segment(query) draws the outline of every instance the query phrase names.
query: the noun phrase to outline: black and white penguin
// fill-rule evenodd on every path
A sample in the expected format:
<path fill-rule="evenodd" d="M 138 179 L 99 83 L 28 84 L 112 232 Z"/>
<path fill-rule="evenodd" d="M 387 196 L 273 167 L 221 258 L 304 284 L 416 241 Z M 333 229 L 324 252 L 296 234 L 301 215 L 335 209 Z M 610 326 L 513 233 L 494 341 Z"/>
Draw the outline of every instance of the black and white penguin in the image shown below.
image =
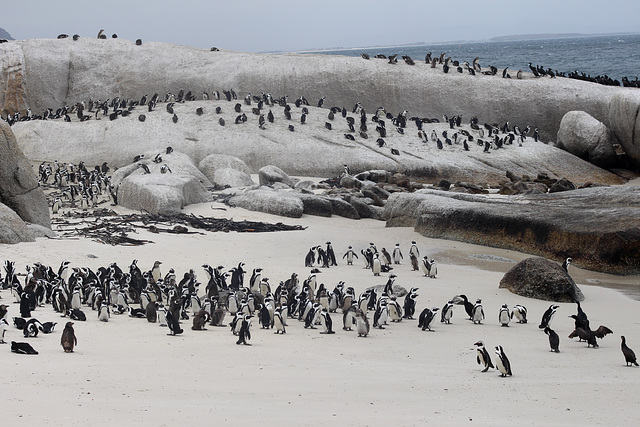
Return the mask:
<path fill-rule="evenodd" d="M 173 311 L 169 309 L 170 310 L 166 310 L 164 314 L 166 323 L 170 331 L 169 335 L 175 336 L 183 333 L 183 329 L 180 326 L 179 321 Z"/>
<path fill-rule="evenodd" d="M 332 320 L 328 311 L 326 308 L 323 308 L 320 313 L 320 319 L 322 324 L 325 330 L 319 333 L 323 334 L 334 334 L 335 332 L 332 328 Z"/>
<path fill-rule="evenodd" d="M 381 250 L 381 255 L 382 253 L 381 259 L 383 266 L 389 266 L 391 263 L 391 253 L 390 255 L 384 246 Z"/>
<path fill-rule="evenodd" d="M 501 372 L 501 377 L 511 376 L 512 372 L 510 362 L 503 350 L 502 346 L 495 346 L 496 359 L 495 357 L 496 368 Z"/>
<path fill-rule="evenodd" d="M 540 329 L 544 329 L 545 327 L 550 326 L 550 324 L 556 312 L 559 307 L 559 305 L 552 304 L 549 307 L 544 313 L 542 317 L 541 322 L 539 326 Z"/>
<path fill-rule="evenodd" d="M 23 328 L 23 334 L 25 338 L 30 337 L 37 337 L 39 331 L 42 326 L 42 325 L 37 319 L 33 318 L 28 320 L 25 324 Z"/>
<path fill-rule="evenodd" d="M 527 308 L 519 304 L 516 304 L 513 308 L 512 312 L 511 313 L 511 319 L 515 316 L 518 322 L 519 323 L 526 324 L 527 322 Z"/>
<path fill-rule="evenodd" d="M 483 310 L 482 304 L 481 303 L 481 299 L 477 299 L 477 300 L 473 307 L 472 311 L 471 320 L 472 320 L 474 324 L 482 324 L 482 320 L 484 320 L 485 316 Z"/>
<path fill-rule="evenodd" d="M 43 323 L 42 324 L 40 330 L 45 334 L 49 334 L 53 332 L 57 322 L 45 322 Z"/>
<path fill-rule="evenodd" d="M 503 304 L 499 312 L 499 321 L 502 327 L 508 327 L 511 319 L 511 314 L 510 312 L 507 304 Z"/>
<path fill-rule="evenodd" d="M 483 341 L 479 341 L 474 344 L 477 348 L 477 363 L 485 368 L 480 372 L 487 372 L 491 368 L 495 368 L 492 362 L 489 354 L 484 345 Z"/>
<path fill-rule="evenodd" d="M 572 261 L 572 258 L 566 258 L 563 263 L 562 266 L 562 267 L 568 275 L 568 268 Z"/>
<path fill-rule="evenodd" d="M 418 259 L 415 255 L 411 254 L 409 256 L 412 267 L 412 271 L 418 271 L 419 269 L 419 263 Z"/>
<path fill-rule="evenodd" d="M 313 245 L 309 250 L 305 258 L 305 267 L 312 267 L 315 263 L 316 258 L 315 253 L 317 247 Z"/>
<path fill-rule="evenodd" d="M 352 246 L 348 246 L 348 248 L 347 252 L 343 255 L 343 259 L 347 258 L 346 259 L 347 261 L 347 265 L 353 265 L 353 259 L 355 258 L 357 259 L 358 257 L 354 250 L 353 252 Z"/>
<path fill-rule="evenodd" d="M 434 259 L 431 259 L 429 263 L 430 264 L 429 271 L 429 278 L 436 278 L 437 274 L 437 265 Z"/>
<path fill-rule="evenodd" d="M 107 322 L 109 321 L 110 313 L 109 306 L 106 301 L 103 301 L 98 311 L 98 318 L 100 321 Z"/>
<path fill-rule="evenodd" d="M 0 344 L 6 344 L 6 342 L 4 340 L 5 335 L 6 331 L 8 328 L 8 324 L 7 320 L 3 317 L 1 318 L 0 319 Z"/>
<path fill-rule="evenodd" d="M 558 353 L 559 351 L 559 337 L 557 333 L 553 330 L 547 326 L 546 328 L 545 326 L 544 332 L 548 335 L 549 343 L 552 352 L 554 352 Z"/>
<path fill-rule="evenodd" d="M 405 295 L 404 304 L 404 313 L 403 318 L 410 319 L 410 320 L 414 319 L 413 315 L 415 314 L 417 296 L 419 296 L 417 292 L 418 288 L 413 288 Z"/>
<path fill-rule="evenodd" d="M 393 258 L 394 264 L 401 264 L 403 257 L 400 247 L 400 244 L 398 243 L 397 242 L 393 251 Z"/>
<path fill-rule="evenodd" d="M 236 343 L 238 345 L 242 344 L 247 345 L 252 345 L 247 342 L 251 339 L 250 327 L 251 329 L 251 321 L 252 315 L 245 315 L 241 321 L 241 326 L 238 333 L 238 339 Z"/>
<path fill-rule="evenodd" d="M 385 329 L 383 325 L 387 323 L 388 314 L 387 305 L 386 301 L 381 299 L 381 301 L 374 313 L 373 324 L 373 328 Z"/>
<path fill-rule="evenodd" d="M 367 337 L 370 331 L 370 325 L 366 313 L 363 313 L 360 309 L 356 309 L 355 317 L 355 321 L 356 331 L 358 333 L 358 337 Z"/>
<path fill-rule="evenodd" d="M 11 344 L 11 352 L 13 352 L 19 354 L 24 354 L 37 355 L 38 353 L 29 343 L 23 342 L 18 342 L 12 341 Z"/>
<path fill-rule="evenodd" d="M 454 305 L 452 300 L 449 300 L 443 307 L 441 311 L 441 322 L 443 323 L 450 324 L 450 321 L 453 315 L 453 309 Z"/>
<path fill-rule="evenodd" d="M 273 327 L 275 330 L 275 334 L 285 334 L 286 332 L 286 327 L 282 312 L 283 308 L 281 307 L 277 307 L 274 312 Z"/>
<path fill-rule="evenodd" d="M 421 313 L 419 317 L 418 327 L 422 328 L 422 331 L 427 330 L 432 331 L 430 326 L 434 318 L 436 313 L 440 309 L 434 307 L 430 309 L 426 307 Z"/>
<path fill-rule="evenodd" d="M 372 271 L 374 276 L 380 276 L 382 266 L 381 262 L 379 258 L 379 254 L 378 253 L 374 254 L 373 259 L 371 266 Z"/>
<path fill-rule="evenodd" d="M 352 329 L 356 324 L 356 310 L 357 310 L 356 306 L 352 305 L 350 307 L 345 310 L 343 310 L 343 330 L 350 331 L 352 331 Z"/>
<path fill-rule="evenodd" d="M 395 295 L 391 295 L 388 301 L 387 306 L 388 316 L 391 322 L 400 322 L 403 317 L 403 313 L 402 309 L 399 304 Z"/>

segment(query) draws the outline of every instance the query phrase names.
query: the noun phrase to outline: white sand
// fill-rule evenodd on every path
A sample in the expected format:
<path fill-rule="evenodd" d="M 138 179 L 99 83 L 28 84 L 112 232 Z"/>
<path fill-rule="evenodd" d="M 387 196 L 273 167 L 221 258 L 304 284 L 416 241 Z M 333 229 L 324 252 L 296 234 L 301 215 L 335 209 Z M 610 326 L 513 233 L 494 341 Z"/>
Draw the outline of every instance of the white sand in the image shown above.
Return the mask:
<path fill-rule="evenodd" d="M 304 267 L 304 256 L 311 246 L 331 241 L 339 259 L 350 244 L 359 251 L 373 242 L 390 250 L 399 242 L 407 258 L 411 240 L 417 240 L 420 250 L 439 261 L 439 278 L 430 280 L 411 270 L 408 261 L 394 270 L 397 285 L 420 288 L 416 316 L 425 307 L 440 306 L 459 292 L 482 300 L 487 318 L 482 326 L 467 321 L 462 306 L 456 306 L 451 326 L 434 321 L 434 332 L 421 332 L 415 319 L 388 325 L 385 330 L 373 329 L 367 339 L 342 330 L 342 314 L 332 314 L 336 335 L 321 335 L 290 318 L 286 335 L 276 335 L 270 330 L 261 330 L 254 317 L 251 346 L 237 346 L 229 328 L 210 328 L 206 331 L 191 331 L 191 322 L 183 322 L 184 335 L 167 337 L 168 329 L 123 315 L 113 315 L 108 323 L 102 323 L 87 306 L 88 321 L 74 323 L 78 342 L 75 353 L 65 354 L 59 344 L 65 321 L 48 306 L 32 312 L 41 321 L 59 321 L 54 334 L 24 339 L 20 331 L 10 326 L 5 340 L 27 341 L 40 352 L 38 356 L 11 354 L 8 344 L 0 347 L 2 398 L 0 413 L 3 425 L 194 425 L 355 425 L 540 425 L 631 424 L 638 418 L 640 368 L 626 368 L 620 348 L 620 335 L 625 334 L 629 346 L 640 352 L 639 303 L 616 290 L 584 285 L 588 278 L 638 284 L 637 277 L 620 279 L 570 268 L 586 297 L 583 306 L 594 328 L 603 323 L 614 331 L 595 350 L 566 337 L 573 329 L 574 304 L 561 304 L 552 326 L 561 337 L 560 354 L 550 353 L 546 336 L 537 326 L 549 302 L 523 298 L 497 288 L 503 272 L 515 264 L 476 257 L 487 253 L 517 261 L 527 256 L 520 253 L 422 237 L 409 228 L 385 228 L 385 222 L 304 216 L 300 219 L 287 219 L 231 208 L 224 212 L 210 209 L 211 204 L 191 206 L 184 211 L 201 215 L 305 225 L 307 230 L 263 234 L 215 233 L 184 236 L 141 232 L 137 237 L 152 240 L 156 243 L 138 247 L 107 246 L 87 240 L 46 240 L 2 247 L 1 258 L 13 260 L 21 273 L 26 264 L 38 261 L 56 268 L 65 259 L 73 265 L 95 268 L 115 261 L 125 270 L 134 258 L 142 269 L 150 269 L 155 260 L 161 260 L 163 274 L 172 266 L 179 277 L 191 267 L 204 282 L 203 263 L 231 267 L 245 261 L 249 279 L 252 268 L 262 267 L 273 288 L 296 271 L 303 280 L 310 270 Z M 386 277 L 374 277 L 358 259 L 353 267 L 342 263 L 319 274 L 319 280 L 331 290 L 340 279 L 360 293 L 365 287 L 386 283 Z M 511 360 L 514 377 L 500 378 L 496 370 L 480 373 L 473 343 L 482 339 L 491 352 L 500 343 Z M 496 320 L 501 304 L 524 304 L 529 310 L 530 323 L 501 328 Z M 10 304 L 9 317 L 20 315 L 8 291 L 0 291 L 3 303 Z"/>

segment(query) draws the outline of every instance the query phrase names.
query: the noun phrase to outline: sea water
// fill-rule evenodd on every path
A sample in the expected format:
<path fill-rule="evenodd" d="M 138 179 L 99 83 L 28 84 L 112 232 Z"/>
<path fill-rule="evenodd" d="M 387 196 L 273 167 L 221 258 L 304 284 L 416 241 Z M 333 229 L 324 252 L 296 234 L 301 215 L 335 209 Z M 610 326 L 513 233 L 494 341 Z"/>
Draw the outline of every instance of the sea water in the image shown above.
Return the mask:
<path fill-rule="evenodd" d="M 508 66 L 513 76 L 519 69 L 529 72 L 528 63 L 567 73 L 577 71 L 594 77 L 598 75 L 607 75 L 611 78 L 619 80 L 624 76 L 632 80 L 640 76 L 640 34 L 625 35 L 584 36 L 580 37 L 507 41 L 491 41 L 427 44 L 387 47 L 359 48 L 315 51 L 306 53 L 318 53 L 335 55 L 356 56 L 366 53 L 372 57 L 377 54 L 391 55 L 397 54 L 400 63 L 402 55 L 409 55 L 415 62 L 424 61 L 426 54 L 431 52 L 433 57 L 438 57 L 444 52 L 454 60 L 458 60 L 461 64 L 465 61 L 472 63 L 475 57 L 479 57 L 479 63 L 484 69 L 492 65 L 500 69 Z"/>

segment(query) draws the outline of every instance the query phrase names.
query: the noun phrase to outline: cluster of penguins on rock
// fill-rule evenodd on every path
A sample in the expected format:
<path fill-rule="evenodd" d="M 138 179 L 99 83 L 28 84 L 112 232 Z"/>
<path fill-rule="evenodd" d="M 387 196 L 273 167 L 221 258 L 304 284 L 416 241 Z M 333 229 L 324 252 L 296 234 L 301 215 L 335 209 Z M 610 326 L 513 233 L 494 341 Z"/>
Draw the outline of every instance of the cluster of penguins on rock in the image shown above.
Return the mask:
<path fill-rule="evenodd" d="M 227 271 L 223 266 L 202 265 L 207 282 L 203 290 L 194 270 L 188 270 L 179 281 L 173 268 L 162 276 L 160 261 L 156 261 L 150 270 L 142 271 L 134 259 L 125 273 L 115 262 L 94 271 L 87 267 L 71 267 L 68 261 L 62 262 L 57 271 L 38 262 L 26 266 L 24 284 L 19 280 L 14 261 L 4 261 L 4 278 L 0 277 L 1 288 L 10 290 L 20 310 L 20 317 L 13 317 L 13 325 L 22 331 L 25 338 L 53 332 L 57 322 L 41 322 L 32 316 L 33 311 L 49 303 L 63 317 L 69 317 L 62 335 L 61 344 L 65 352 L 72 352 L 77 343 L 73 323 L 86 321 L 87 317 L 83 309 L 89 308 L 100 321 L 108 322 L 112 314 L 139 318 L 168 327 L 170 336 L 184 333 L 180 321 L 192 320 L 192 331 L 205 330 L 206 325 L 225 327 L 229 326 L 238 344 L 250 345 L 252 320 L 256 315 L 262 329 L 273 329 L 275 334 L 285 334 L 289 319 L 296 319 L 310 330 L 321 324 L 321 334 L 335 334 L 331 315 L 341 309 L 344 331 L 355 331 L 359 337 L 366 337 L 372 328 L 385 329 L 386 325 L 414 319 L 417 305 L 418 287 L 411 288 L 399 302 L 400 293 L 394 287 L 396 275 L 391 272 L 380 294 L 374 286 L 357 295 L 355 289 L 341 281 L 331 290 L 318 281 L 319 267 L 337 265 L 331 244 L 327 241 L 327 250 L 315 245 L 305 258 L 305 267 L 312 267 L 308 277 L 301 283 L 296 272 L 272 290 L 268 277 L 263 276 L 263 268 L 254 268 L 249 280 L 245 280 L 246 270 L 243 262 Z M 441 323 L 450 324 L 455 305 L 462 305 L 473 324 L 481 325 L 485 317 L 481 298 L 472 304 L 465 294 L 455 296 L 441 307 L 424 308 L 418 316 L 418 327 L 423 331 L 433 331 L 432 324 L 439 310 Z M 568 316 L 575 320 L 575 329 L 568 337 L 586 341 L 588 346 L 598 348 L 597 338 L 601 339 L 613 331 L 602 325 L 593 331 L 581 306 L 577 302 L 578 314 Z M 551 328 L 551 323 L 559 306 L 553 303 L 543 315 L 539 327 L 548 335 L 551 351 L 559 352 L 559 337 Z M 511 311 L 506 304 L 499 309 L 498 322 L 506 328 L 514 316 L 519 324 L 527 324 L 527 309 L 522 305 L 515 305 Z M 501 345 L 496 347 L 495 366 L 502 376 L 512 375 L 511 365 Z M 483 366 L 483 373 L 494 366 L 482 341 L 475 342 L 477 349 L 477 362 Z M 0 305 L 0 342 L 3 343 L 8 324 L 8 305 Z M 10 349 L 15 353 L 38 354 L 28 342 L 13 342 Z M 623 335 L 621 347 L 627 365 L 637 365 L 635 354 L 627 345 Z M 343 257 L 350 266 L 355 253 L 350 247 Z M 372 242 L 366 251 L 378 254 Z M 413 241 L 410 252 L 420 253 Z M 401 254 L 396 254 L 395 267 L 401 262 Z M 232 319 L 230 323 L 223 321 L 228 313 Z M 373 314 L 373 326 L 369 321 L 369 311 Z M 568 269 L 570 258 L 563 265 Z"/>
<path fill-rule="evenodd" d="M 474 57 L 471 66 L 467 60 L 462 63 L 449 56 L 444 51 L 439 56 L 432 56 L 432 52 L 428 52 L 424 62 L 432 68 L 437 68 L 438 64 L 442 66 L 442 72 L 447 73 L 452 69 L 460 73 L 467 73 L 474 76 L 480 74 L 490 76 L 494 76 L 498 74 L 498 68 L 490 64 L 487 69 L 483 69 L 479 62 L 480 58 Z M 555 70 L 538 65 L 534 66 L 529 62 L 529 68 L 534 77 L 543 77 L 547 76 L 551 78 L 562 77 L 566 77 L 611 86 L 637 87 L 640 87 L 640 82 L 637 77 L 631 82 L 628 77 L 622 77 L 622 83 L 616 79 L 615 80 L 605 74 L 593 77 L 577 70 L 568 73 Z M 377 54 L 373 58 L 387 60 L 389 64 L 398 64 L 398 58 L 397 54 L 387 56 L 383 54 Z M 407 65 L 415 65 L 416 63 L 409 55 L 402 55 L 401 58 Z M 505 67 L 502 72 L 502 78 L 512 78 L 508 71 L 509 67 Z M 523 72 L 520 68 L 516 73 L 516 79 L 523 79 Z M 361 57 L 367 60 L 371 59 L 370 55 L 362 52 Z"/>

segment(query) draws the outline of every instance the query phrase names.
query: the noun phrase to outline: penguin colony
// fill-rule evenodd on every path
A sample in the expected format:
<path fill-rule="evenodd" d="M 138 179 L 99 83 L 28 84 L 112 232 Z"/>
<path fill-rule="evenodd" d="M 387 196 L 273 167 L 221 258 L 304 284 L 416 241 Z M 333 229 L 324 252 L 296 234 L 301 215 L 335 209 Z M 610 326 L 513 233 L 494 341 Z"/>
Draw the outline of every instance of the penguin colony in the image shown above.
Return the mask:
<path fill-rule="evenodd" d="M 418 310 L 419 287 L 412 288 L 403 296 L 394 287 L 397 275 L 390 272 L 383 288 L 370 287 L 357 294 L 354 288 L 341 281 L 330 290 L 320 279 L 321 269 L 338 265 L 331 242 L 326 242 L 326 247 L 313 246 L 305 256 L 304 262 L 310 273 L 306 279 L 300 278 L 296 272 L 273 288 L 262 267 L 248 268 L 242 261 L 229 270 L 222 266 L 202 265 L 205 279 L 201 284 L 193 268 L 180 277 L 172 267 L 162 274 L 162 262 L 156 261 L 150 269 L 143 271 L 134 259 L 125 272 L 115 263 L 100 267 L 95 271 L 87 267 L 74 267 L 66 260 L 56 269 L 38 262 L 26 266 L 25 279 L 21 281 L 14 262 L 4 261 L 4 278 L 0 277 L 2 290 L 9 290 L 21 314 L 12 318 L 13 325 L 22 332 L 25 339 L 53 333 L 57 322 L 40 322 L 31 312 L 50 304 L 54 311 L 69 319 L 62 333 L 61 346 L 65 352 L 73 352 L 78 342 L 74 326 L 91 318 L 108 323 L 112 316 L 125 315 L 165 327 L 170 336 L 183 335 L 185 323 L 191 323 L 192 331 L 205 331 L 207 326 L 228 328 L 237 345 L 251 345 L 252 327 L 255 319 L 260 328 L 285 337 L 288 328 L 319 329 L 319 334 L 328 335 L 353 333 L 359 337 L 366 337 L 377 329 L 385 329 L 416 320 L 419 331 L 432 331 L 449 327 L 434 328 L 437 318 L 445 325 L 455 324 L 455 317 L 466 318 L 475 325 L 474 334 L 479 335 L 487 320 L 480 297 L 473 305 L 465 294 L 456 295 L 441 307 L 426 307 Z M 575 329 L 568 337 L 586 341 L 587 347 L 598 348 L 597 341 L 614 332 L 602 324 L 593 331 L 581 304 L 577 302 L 577 313 L 567 317 L 574 319 Z M 496 345 L 493 359 L 481 340 L 476 342 L 476 359 L 483 372 L 496 368 L 503 377 L 512 375 L 512 365 L 502 345 Z M 496 309 L 495 323 L 507 328 L 513 319 L 519 328 L 528 328 L 527 308 L 517 304 L 511 309 L 505 304 Z M 550 351 L 559 352 L 560 338 L 551 327 L 559 306 L 552 303 L 543 314 L 539 326 L 548 336 Z M 0 343 L 4 343 L 9 326 L 9 306 L 2 304 L 0 308 Z M 364 269 L 375 271 L 370 262 L 378 254 L 376 245 L 372 241 L 367 248 L 362 249 Z M 39 354 L 28 342 L 11 341 L 11 351 L 23 354 Z M 622 336 L 621 349 L 627 366 L 637 366 L 635 355 Z M 467 316 L 454 316 L 455 305 L 462 305 Z M 390 260 L 384 264 L 388 269 L 405 267 Z M 356 255 L 350 247 L 342 258 Z M 417 245 L 413 242 L 410 251 L 419 252 Z M 354 265 L 346 262 L 348 269 Z"/>

